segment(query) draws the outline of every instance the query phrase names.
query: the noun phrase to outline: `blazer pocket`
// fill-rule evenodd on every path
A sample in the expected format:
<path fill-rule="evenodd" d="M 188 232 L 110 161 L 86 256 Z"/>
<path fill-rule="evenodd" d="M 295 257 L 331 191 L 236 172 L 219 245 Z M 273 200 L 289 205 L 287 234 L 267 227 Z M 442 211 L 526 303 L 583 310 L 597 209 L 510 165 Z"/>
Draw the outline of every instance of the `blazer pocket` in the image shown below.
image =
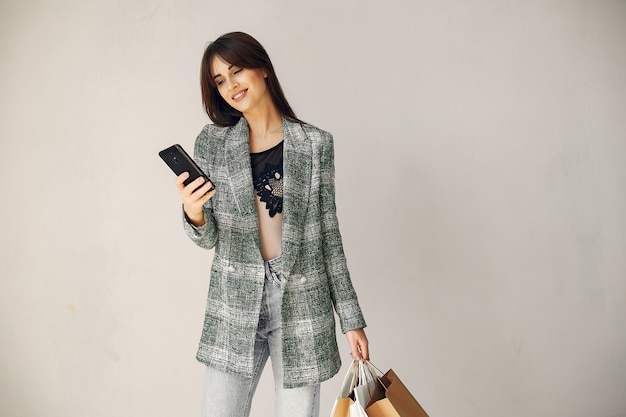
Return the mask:
<path fill-rule="evenodd" d="M 295 286 L 302 286 L 306 285 L 309 280 L 305 275 L 294 274 L 289 277 L 288 281 L 288 285 Z"/>
<path fill-rule="evenodd" d="M 284 302 L 283 307 L 286 307 L 289 312 L 288 316 L 292 317 L 296 320 L 309 320 L 323 316 L 327 314 L 332 314 L 332 303 L 329 290 L 327 285 L 323 284 L 324 276 L 313 278 L 311 276 L 299 275 L 291 275 L 288 280 L 286 290 L 284 294 Z"/>

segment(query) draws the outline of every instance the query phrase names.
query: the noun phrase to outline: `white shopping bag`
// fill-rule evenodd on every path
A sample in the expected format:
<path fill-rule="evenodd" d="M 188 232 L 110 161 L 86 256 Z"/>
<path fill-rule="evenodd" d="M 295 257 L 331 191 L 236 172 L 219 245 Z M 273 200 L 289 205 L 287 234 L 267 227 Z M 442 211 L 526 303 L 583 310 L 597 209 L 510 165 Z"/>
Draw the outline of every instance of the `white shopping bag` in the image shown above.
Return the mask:
<path fill-rule="evenodd" d="M 359 360 L 358 369 L 359 378 L 354 390 L 355 401 L 365 410 L 369 404 L 373 394 L 375 393 L 377 380 L 375 374 L 372 370 L 371 366 L 368 362 L 360 361 Z"/>
<path fill-rule="evenodd" d="M 368 365 L 362 361 L 353 361 L 351 364 L 345 377 L 339 394 L 334 404 L 330 417 L 367 417 L 365 410 L 369 402 L 376 385 L 376 379 Z"/>

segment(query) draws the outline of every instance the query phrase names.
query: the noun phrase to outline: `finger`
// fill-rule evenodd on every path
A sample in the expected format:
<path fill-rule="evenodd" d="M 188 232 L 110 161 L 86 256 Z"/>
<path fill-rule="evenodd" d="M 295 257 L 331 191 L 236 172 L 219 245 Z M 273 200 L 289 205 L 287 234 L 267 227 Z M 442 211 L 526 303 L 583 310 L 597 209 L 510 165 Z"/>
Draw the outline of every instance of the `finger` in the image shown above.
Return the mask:
<path fill-rule="evenodd" d="M 362 356 L 364 360 L 369 361 L 369 352 L 368 343 L 366 339 L 365 343 L 361 343 L 359 346 L 361 352 L 361 356 Z"/>
<path fill-rule="evenodd" d="M 190 174 L 187 172 L 185 172 L 176 177 L 175 183 L 177 187 L 181 190 L 184 188 L 184 184 L 183 184 L 186 179 L 189 178 Z"/>
<path fill-rule="evenodd" d="M 362 356 L 358 346 L 358 342 L 356 341 L 350 343 L 351 345 L 351 357 L 355 360 L 361 360 L 362 358 Z"/>
<path fill-rule="evenodd" d="M 210 182 L 206 182 L 202 185 L 197 187 L 194 180 L 194 183 L 189 184 L 196 188 L 195 188 L 191 195 L 191 198 L 198 201 L 203 200 L 209 193 L 214 191 L 213 186 Z"/>
<path fill-rule="evenodd" d="M 208 201 L 215 195 L 216 191 L 214 188 L 213 190 L 205 192 L 200 198 L 198 201 L 199 204 L 203 205 Z"/>
<path fill-rule="evenodd" d="M 204 194 L 196 195 L 194 198 L 194 195 L 199 188 L 205 183 L 205 179 L 202 177 L 198 177 L 193 181 L 184 186 L 181 190 L 181 194 L 184 199 L 190 198 L 197 199 Z"/>
<path fill-rule="evenodd" d="M 209 192 L 214 191 L 215 189 L 215 185 L 209 180 L 208 182 L 207 180 L 207 184 L 209 187 Z"/>

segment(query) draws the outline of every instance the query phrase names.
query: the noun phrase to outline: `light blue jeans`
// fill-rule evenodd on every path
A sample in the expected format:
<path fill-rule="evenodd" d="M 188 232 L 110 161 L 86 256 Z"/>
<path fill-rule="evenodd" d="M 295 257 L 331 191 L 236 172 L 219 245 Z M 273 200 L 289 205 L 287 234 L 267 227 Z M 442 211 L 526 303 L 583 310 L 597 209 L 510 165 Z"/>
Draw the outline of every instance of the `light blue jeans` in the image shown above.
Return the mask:
<path fill-rule="evenodd" d="M 265 263 L 266 274 L 260 315 L 254 350 L 253 377 L 249 378 L 229 374 L 207 367 L 206 374 L 202 410 L 202 417 L 249 417 L 251 402 L 267 359 L 271 357 L 275 388 L 275 417 L 319 417 L 320 389 L 319 384 L 297 388 L 287 389 L 283 388 L 282 345 L 281 311 L 282 298 L 282 288 L 284 284 L 284 277 L 279 272 L 280 258 L 276 258 Z"/>

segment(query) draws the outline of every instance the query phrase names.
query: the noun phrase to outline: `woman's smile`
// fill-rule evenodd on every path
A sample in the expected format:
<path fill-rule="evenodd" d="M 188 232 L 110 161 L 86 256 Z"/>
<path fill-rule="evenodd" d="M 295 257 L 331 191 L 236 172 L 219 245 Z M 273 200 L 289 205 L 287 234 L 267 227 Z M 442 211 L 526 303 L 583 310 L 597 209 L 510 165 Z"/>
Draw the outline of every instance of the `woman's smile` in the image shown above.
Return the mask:
<path fill-rule="evenodd" d="M 232 96 L 231 99 L 236 102 L 237 102 L 243 99 L 247 93 L 248 90 L 247 89 L 243 89 Z"/>

